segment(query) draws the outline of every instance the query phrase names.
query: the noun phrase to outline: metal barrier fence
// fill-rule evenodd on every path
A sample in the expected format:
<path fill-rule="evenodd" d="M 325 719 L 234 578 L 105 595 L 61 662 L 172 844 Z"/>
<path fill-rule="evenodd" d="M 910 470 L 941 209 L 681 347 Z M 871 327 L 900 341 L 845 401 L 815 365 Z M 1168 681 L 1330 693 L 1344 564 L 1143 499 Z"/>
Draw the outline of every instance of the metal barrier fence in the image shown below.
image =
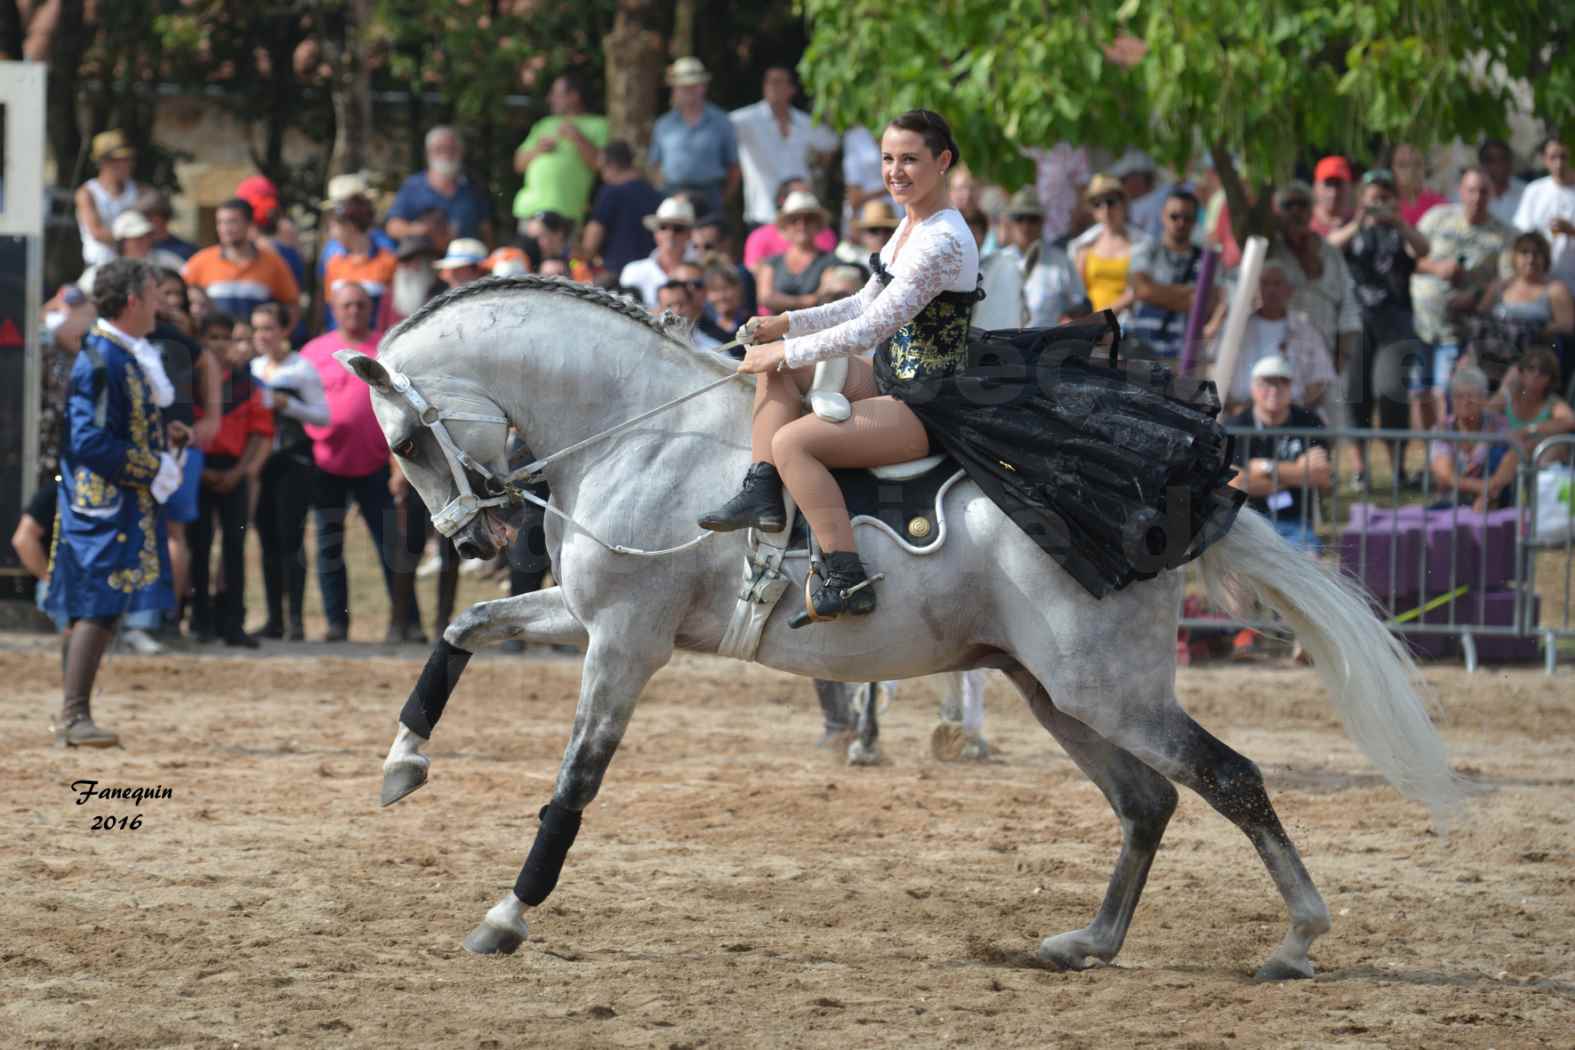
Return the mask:
<path fill-rule="evenodd" d="M 1238 441 L 1278 447 L 1288 438 L 1327 444 L 1330 476 L 1326 488 L 1287 459 L 1269 467 L 1269 493 L 1251 502 L 1269 514 L 1281 534 L 1361 580 L 1372 594 L 1380 616 L 1423 658 L 1445 658 L 1458 649 L 1469 671 L 1481 663 L 1533 662 L 1540 653 L 1547 674 L 1555 672 L 1561 645 L 1575 641 L 1571 595 L 1575 561 L 1575 532 L 1569 522 L 1571 464 L 1575 464 L 1575 433 L 1542 439 L 1530 452 L 1514 434 L 1360 429 L 1231 427 Z M 1470 493 L 1440 485 L 1432 470 L 1435 455 L 1458 467 L 1464 456 L 1486 463 L 1485 477 L 1511 452 L 1517 456 L 1512 477 L 1494 500 L 1479 501 Z M 1186 628 L 1255 629 L 1271 635 L 1287 632 L 1279 622 L 1191 616 L 1181 620 Z M 1365 444 L 1368 472 L 1361 480 L 1342 471 L 1342 452 L 1353 443 Z M 1404 450 L 1414 441 L 1425 443 L 1421 479 L 1406 479 Z M 1371 465 L 1385 458 L 1393 467 L 1389 483 L 1373 486 Z M 1549 530 L 1546 524 L 1561 516 L 1547 501 L 1563 503 L 1562 530 Z"/>

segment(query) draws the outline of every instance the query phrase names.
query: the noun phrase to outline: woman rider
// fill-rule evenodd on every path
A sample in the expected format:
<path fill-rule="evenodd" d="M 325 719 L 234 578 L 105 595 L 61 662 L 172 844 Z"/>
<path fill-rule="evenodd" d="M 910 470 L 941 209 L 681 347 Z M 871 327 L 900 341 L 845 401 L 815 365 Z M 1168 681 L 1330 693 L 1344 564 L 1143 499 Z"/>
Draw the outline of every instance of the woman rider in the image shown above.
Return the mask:
<path fill-rule="evenodd" d="M 869 467 L 913 460 L 943 450 L 952 454 L 991 498 L 1096 597 L 1190 559 L 1230 527 L 1242 495 L 1230 487 L 1229 443 L 1213 418 L 1220 406 L 1208 384 L 1192 402 L 1170 396 L 1170 375 L 1158 368 L 1141 379 L 1087 364 L 1087 353 L 1112 320 L 1039 332 L 993 333 L 970 346 L 969 321 L 977 295 L 978 257 L 974 237 L 948 198 L 946 173 L 961 157 L 945 119 L 928 110 L 912 110 L 891 121 L 881 139 L 883 181 L 906 213 L 894 236 L 871 262 L 875 274 L 858 296 L 749 323 L 750 347 L 738 370 L 758 374 L 751 439 L 753 462 L 738 495 L 699 521 L 704 529 L 779 531 L 787 522 L 780 489 L 785 483 L 812 529 L 825 558 L 793 626 L 874 611 L 877 599 L 857 553 L 849 513 L 831 469 Z M 802 410 L 815 362 L 834 354 L 851 357 L 844 393 L 853 406 L 850 419 L 833 423 Z M 878 346 L 873 362 L 857 356 Z"/>

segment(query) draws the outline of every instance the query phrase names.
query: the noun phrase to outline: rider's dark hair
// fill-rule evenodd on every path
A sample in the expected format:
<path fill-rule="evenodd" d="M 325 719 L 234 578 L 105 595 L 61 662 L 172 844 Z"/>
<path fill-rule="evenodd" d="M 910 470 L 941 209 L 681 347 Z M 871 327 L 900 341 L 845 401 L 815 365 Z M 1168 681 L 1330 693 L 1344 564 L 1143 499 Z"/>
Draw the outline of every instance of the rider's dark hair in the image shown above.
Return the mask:
<path fill-rule="evenodd" d="M 945 119 L 936 112 L 925 109 L 913 109 L 901 114 L 890 121 L 889 127 L 916 133 L 922 137 L 933 155 L 938 157 L 943 150 L 951 152 L 953 166 L 961 162 L 961 152 Z"/>

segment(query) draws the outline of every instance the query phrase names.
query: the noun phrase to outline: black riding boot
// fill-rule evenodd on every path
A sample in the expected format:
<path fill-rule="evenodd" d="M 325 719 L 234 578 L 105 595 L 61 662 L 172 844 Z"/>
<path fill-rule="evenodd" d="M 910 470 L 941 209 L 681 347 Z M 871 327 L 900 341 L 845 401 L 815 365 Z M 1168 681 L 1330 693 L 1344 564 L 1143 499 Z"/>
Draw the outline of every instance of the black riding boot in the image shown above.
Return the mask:
<path fill-rule="evenodd" d="M 782 493 L 782 483 L 775 465 L 763 462 L 751 464 L 739 493 L 721 507 L 701 517 L 698 525 L 710 531 L 726 532 L 752 527 L 768 533 L 782 530 L 786 525 L 786 513 Z"/>
<path fill-rule="evenodd" d="M 789 627 L 796 629 L 817 622 L 837 619 L 843 616 L 863 616 L 875 611 L 877 602 L 872 580 L 867 576 L 858 554 L 851 552 L 827 552 L 822 562 L 806 580 L 806 608 L 789 620 Z"/>

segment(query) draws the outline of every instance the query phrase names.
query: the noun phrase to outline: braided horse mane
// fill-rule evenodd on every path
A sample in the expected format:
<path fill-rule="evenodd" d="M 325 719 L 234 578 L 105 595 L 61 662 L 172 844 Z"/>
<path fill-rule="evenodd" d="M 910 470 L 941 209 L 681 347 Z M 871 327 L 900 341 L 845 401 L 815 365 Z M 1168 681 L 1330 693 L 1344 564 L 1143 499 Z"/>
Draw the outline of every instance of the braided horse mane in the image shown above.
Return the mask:
<path fill-rule="evenodd" d="M 449 290 L 424 304 L 387 333 L 382 342 L 386 345 L 424 323 L 435 314 L 454 304 L 497 292 L 536 291 L 575 298 L 602 307 L 663 336 L 670 342 L 692 351 L 693 347 L 675 338 L 672 330 L 640 305 L 596 286 L 580 283 L 565 277 L 526 274 L 482 278 Z"/>

